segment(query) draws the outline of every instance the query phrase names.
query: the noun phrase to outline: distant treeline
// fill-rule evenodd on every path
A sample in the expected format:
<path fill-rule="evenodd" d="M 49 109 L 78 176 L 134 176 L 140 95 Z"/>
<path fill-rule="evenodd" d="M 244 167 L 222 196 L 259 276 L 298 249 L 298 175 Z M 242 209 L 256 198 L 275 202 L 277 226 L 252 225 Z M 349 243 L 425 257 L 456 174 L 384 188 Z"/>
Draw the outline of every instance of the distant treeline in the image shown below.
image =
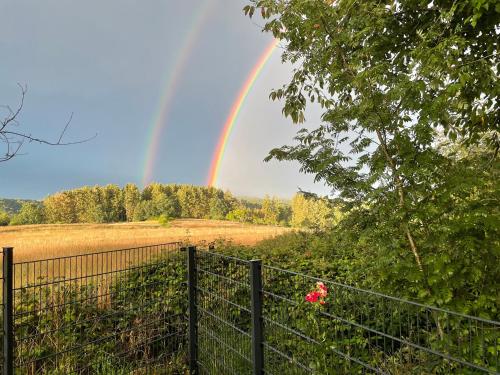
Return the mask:
<path fill-rule="evenodd" d="M 155 219 L 164 222 L 174 218 L 190 218 L 228 220 L 258 224 L 277 225 L 324 229 L 333 225 L 338 217 L 329 200 L 324 198 L 309 197 L 299 193 L 289 202 L 276 198 L 267 196 L 261 200 L 238 199 L 229 192 L 217 188 L 187 185 L 153 183 L 145 187 L 142 191 L 135 184 L 128 184 L 121 188 L 117 185 L 95 186 L 88 186 L 56 193 L 47 197 L 41 202 L 24 202 L 18 212 L 12 216 L 5 212 L 0 212 L 0 225 L 9 225 L 52 223 L 104 223 L 140 221 Z"/>
<path fill-rule="evenodd" d="M 23 203 L 36 202 L 35 200 L 16 199 L 0 198 L 0 212 L 5 212 L 9 214 L 9 215 L 13 215 L 19 212 L 21 208 Z"/>

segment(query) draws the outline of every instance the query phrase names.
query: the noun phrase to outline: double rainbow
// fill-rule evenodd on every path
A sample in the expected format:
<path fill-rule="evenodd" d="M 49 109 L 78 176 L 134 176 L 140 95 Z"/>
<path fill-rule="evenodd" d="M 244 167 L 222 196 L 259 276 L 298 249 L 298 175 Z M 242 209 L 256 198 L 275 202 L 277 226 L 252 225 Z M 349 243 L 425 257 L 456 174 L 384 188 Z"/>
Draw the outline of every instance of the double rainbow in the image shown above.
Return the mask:
<path fill-rule="evenodd" d="M 159 101 L 158 111 L 154 117 L 147 139 L 147 144 L 143 170 L 142 181 L 143 186 L 149 184 L 152 180 L 161 140 L 165 129 L 175 93 L 178 87 L 188 60 L 198 41 L 200 33 L 217 0 L 205 0 L 203 4 L 198 8 L 188 32 L 185 37 L 172 69 L 169 70 L 163 84 L 164 89 Z M 239 92 L 237 97 L 232 106 L 221 133 L 211 163 L 207 181 L 208 187 L 216 184 L 221 164 L 228 141 L 244 102 L 261 72 L 278 44 L 278 40 L 273 40 L 264 51 L 255 64 Z"/>
<path fill-rule="evenodd" d="M 162 136 L 167 124 L 168 116 L 170 112 L 174 95 L 178 87 L 188 60 L 195 47 L 201 31 L 209 16 L 216 2 L 215 0 L 205 0 L 202 5 L 198 7 L 190 25 L 189 31 L 184 38 L 181 49 L 178 53 L 173 67 L 169 70 L 162 86 L 164 90 L 160 97 L 158 111 L 154 117 L 147 141 L 146 153 L 144 163 L 142 181 L 142 185 L 145 186 L 151 182 Z"/>
<path fill-rule="evenodd" d="M 220 168 L 230 136 L 242 107 L 247 97 L 253 86 L 276 47 L 279 41 L 276 39 L 269 44 L 256 63 L 247 78 L 244 84 L 240 90 L 237 97 L 232 106 L 223 128 L 211 163 L 207 180 L 207 184 L 210 188 L 215 185 L 220 171 Z"/>

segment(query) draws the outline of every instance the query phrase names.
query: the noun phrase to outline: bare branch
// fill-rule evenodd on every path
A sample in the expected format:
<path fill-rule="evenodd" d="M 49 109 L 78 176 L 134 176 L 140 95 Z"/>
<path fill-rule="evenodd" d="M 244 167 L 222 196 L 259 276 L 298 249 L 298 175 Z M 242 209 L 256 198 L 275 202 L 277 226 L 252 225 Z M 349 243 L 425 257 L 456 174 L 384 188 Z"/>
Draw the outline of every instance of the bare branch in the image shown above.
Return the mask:
<path fill-rule="evenodd" d="M 9 131 L 5 131 L 4 134 L 10 134 L 29 141 L 30 142 L 37 142 L 41 144 L 44 144 L 52 146 L 63 146 L 79 144 L 84 143 L 96 138 L 97 137 L 97 133 L 92 136 L 85 139 L 71 142 L 61 142 L 62 135 L 62 133 L 57 142 L 51 142 L 44 139 L 38 138 L 33 136 L 29 134 L 25 134 L 16 132 Z"/>
<path fill-rule="evenodd" d="M 24 87 L 18 83 L 19 88 L 20 86 L 21 92 L 21 96 L 20 103 L 17 108 L 16 111 L 12 111 L 12 109 L 8 106 L 2 106 L 5 108 L 9 111 L 9 116 L 8 116 L 0 122 L 0 132 L 4 130 L 10 123 L 15 122 L 17 117 L 23 108 L 25 96 L 27 91 L 27 87 L 25 85 Z"/>
<path fill-rule="evenodd" d="M 55 142 L 20 131 L 13 131 L 12 126 L 19 125 L 17 119 L 23 108 L 27 89 L 27 87 L 19 84 L 21 95 L 20 102 L 14 111 L 9 105 L 2 105 L 0 108 L 3 108 L 7 110 L 8 114 L 3 120 L 0 120 L 0 142 L 4 143 L 5 151 L 4 156 L 0 156 L 0 162 L 4 162 L 10 160 L 16 156 L 21 154 L 18 152 L 27 140 L 28 143 L 33 142 L 53 146 L 63 146 L 79 144 L 87 142 L 97 137 L 97 134 L 82 140 L 68 142 L 64 142 L 63 139 L 70 125 L 73 118 L 73 112 L 70 116 L 63 129 L 60 133 L 58 138 Z"/>

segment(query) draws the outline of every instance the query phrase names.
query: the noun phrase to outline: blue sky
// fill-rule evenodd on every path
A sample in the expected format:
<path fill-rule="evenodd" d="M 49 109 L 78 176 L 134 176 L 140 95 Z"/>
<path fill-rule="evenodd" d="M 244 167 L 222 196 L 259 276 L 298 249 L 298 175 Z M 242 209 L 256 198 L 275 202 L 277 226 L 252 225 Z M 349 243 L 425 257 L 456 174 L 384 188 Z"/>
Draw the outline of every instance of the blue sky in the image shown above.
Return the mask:
<path fill-rule="evenodd" d="M 19 98 L 18 82 L 29 86 L 24 108 L 19 119 L 20 129 L 37 136 L 55 140 L 70 115 L 74 112 L 73 121 L 66 137 L 68 141 L 82 139 L 97 133 L 97 138 L 87 143 L 65 147 L 50 147 L 31 143 L 24 147 L 23 154 L 8 162 L 0 164 L 0 197 L 41 198 L 56 191 L 86 185 L 114 183 L 122 185 L 128 182 L 141 183 L 149 132 L 158 109 L 165 76 L 172 68 L 184 37 L 191 30 L 193 17 L 203 1 L 147 1 L 117 0 L 76 2 L 70 1 L 3 0 L 0 4 L 0 103 L 15 106 Z M 255 23 L 245 17 L 241 10 L 246 2 L 237 0 L 209 0 L 214 4 L 186 64 L 168 116 L 153 177 L 157 182 L 204 184 L 217 140 L 232 103 L 250 70 L 269 41 L 271 36 L 263 34 Z M 326 188 L 312 184 L 311 177 L 299 174 L 297 165 L 261 162 L 270 148 L 289 142 L 297 128 L 281 116 L 281 104 L 269 102 L 269 90 L 287 81 L 291 68 L 280 64 L 279 53 L 275 53 L 254 86 L 243 108 L 230 140 L 220 174 L 220 186 L 239 194 L 261 196 L 266 193 L 284 197 L 291 196 L 298 187 L 324 193 Z M 314 111 L 309 118 L 318 118 Z"/>

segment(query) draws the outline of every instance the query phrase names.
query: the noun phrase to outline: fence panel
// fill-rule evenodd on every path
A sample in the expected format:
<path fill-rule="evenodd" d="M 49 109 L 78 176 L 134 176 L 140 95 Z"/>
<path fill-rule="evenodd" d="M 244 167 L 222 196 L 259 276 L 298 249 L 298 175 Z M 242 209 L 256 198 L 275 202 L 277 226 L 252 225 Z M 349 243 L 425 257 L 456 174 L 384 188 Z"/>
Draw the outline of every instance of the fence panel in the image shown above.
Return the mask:
<path fill-rule="evenodd" d="M 252 374 L 251 296 L 250 279 L 250 262 L 244 260 L 206 251 L 198 251 L 196 258 L 197 286 L 197 314 L 198 369 L 200 374 L 230 374 L 239 375 Z"/>
<path fill-rule="evenodd" d="M 460 314 L 407 301 L 381 294 L 348 286 L 269 266 L 263 266 L 263 279 L 266 374 L 341 374 L 374 373 L 402 374 L 445 373 L 477 374 L 495 373 L 499 370 L 500 336 L 500 323 Z M 304 299 L 309 291 L 316 292 L 310 300 L 317 302 L 307 303 Z M 317 283 L 324 286 L 325 293 L 318 297 L 320 289 Z"/>
<path fill-rule="evenodd" d="M 107 374 L 150 373 L 156 368 L 161 369 L 184 352 L 185 344 L 187 295 L 185 285 L 185 253 L 181 253 L 178 243 L 166 244 L 25 262 L 14 263 L 14 304 L 13 313 L 15 336 L 15 374 Z"/>
<path fill-rule="evenodd" d="M 191 332 L 190 353 L 195 359 L 192 368 L 198 374 L 401 374 L 448 373 L 473 374 L 498 373 L 500 366 L 500 323 L 432 307 L 270 266 L 209 251 L 182 251 L 177 243 L 17 263 L 12 265 L 12 325 L 14 337 L 14 374 L 129 374 L 174 373 L 184 368 L 187 351 L 187 332 Z M 5 283 L 9 278 L 5 269 L 0 278 L 3 286 L 2 311 L 7 307 Z M 7 351 L 3 351 L 1 370 L 5 374 Z M 2 338 L 6 338 L 5 314 L 2 315 Z M 185 276 L 189 275 L 189 294 Z M 193 319 L 188 324 L 187 311 Z M 2 339 L 2 350 L 6 348 Z"/>

